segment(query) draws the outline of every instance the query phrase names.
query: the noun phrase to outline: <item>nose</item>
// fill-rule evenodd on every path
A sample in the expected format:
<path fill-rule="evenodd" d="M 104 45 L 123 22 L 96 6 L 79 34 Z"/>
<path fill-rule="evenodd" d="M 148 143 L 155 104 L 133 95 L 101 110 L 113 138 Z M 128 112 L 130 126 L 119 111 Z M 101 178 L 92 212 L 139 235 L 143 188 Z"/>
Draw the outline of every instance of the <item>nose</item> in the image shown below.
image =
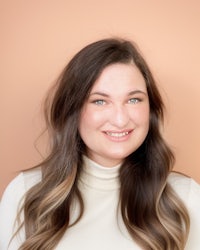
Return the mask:
<path fill-rule="evenodd" d="M 110 123 L 114 126 L 121 129 L 124 128 L 125 128 L 129 121 L 129 114 L 127 109 L 124 105 L 121 105 L 117 106 L 113 107 L 113 108 L 110 114 Z"/>

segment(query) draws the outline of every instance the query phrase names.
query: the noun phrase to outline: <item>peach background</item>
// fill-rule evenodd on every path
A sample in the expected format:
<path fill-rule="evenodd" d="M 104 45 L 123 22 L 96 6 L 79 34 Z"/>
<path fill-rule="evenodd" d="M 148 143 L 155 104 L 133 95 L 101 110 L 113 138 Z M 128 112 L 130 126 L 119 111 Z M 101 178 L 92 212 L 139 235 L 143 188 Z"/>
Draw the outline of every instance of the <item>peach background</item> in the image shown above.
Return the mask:
<path fill-rule="evenodd" d="M 152 69 L 162 92 L 168 111 L 164 131 L 164 135 L 176 153 L 177 159 L 175 169 L 185 173 L 200 181 L 200 113 L 200 22 L 200 2 L 196 0 L 171 0 L 167 1 L 157 0 L 103 0 L 99 1 L 88 0 L 1 0 L 0 14 L 1 40 L 0 53 L 1 57 L 0 68 L 0 111 L 1 115 L 0 130 L 0 190 L 1 194 L 10 180 L 16 175 L 18 170 L 29 167 L 37 163 L 42 159 L 33 145 L 43 127 L 41 112 L 41 105 L 45 94 L 71 56 L 85 45 L 97 39 L 112 36 L 120 36 L 135 40 L 141 49 Z M 39 149 L 45 153 L 45 139 L 39 139 Z"/>

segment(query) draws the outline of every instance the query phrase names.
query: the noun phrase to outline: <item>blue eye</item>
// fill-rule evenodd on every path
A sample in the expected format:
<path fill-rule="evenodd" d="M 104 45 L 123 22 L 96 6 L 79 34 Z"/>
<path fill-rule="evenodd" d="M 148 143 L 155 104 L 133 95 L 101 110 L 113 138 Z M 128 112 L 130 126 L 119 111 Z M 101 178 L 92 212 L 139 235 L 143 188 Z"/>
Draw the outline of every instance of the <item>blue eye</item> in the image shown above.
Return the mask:
<path fill-rule="evenodd" d="M 105 101 L 103 100 L 96 100 L 93 102 L 97 105 L 104 105 L 105 103 Z"/>
<path fill-rule="evenodd" d="M 141 101 L 139 98 L 132 98 L 128 100 L 128 104 L 129 103 L 135 104 Z"/>

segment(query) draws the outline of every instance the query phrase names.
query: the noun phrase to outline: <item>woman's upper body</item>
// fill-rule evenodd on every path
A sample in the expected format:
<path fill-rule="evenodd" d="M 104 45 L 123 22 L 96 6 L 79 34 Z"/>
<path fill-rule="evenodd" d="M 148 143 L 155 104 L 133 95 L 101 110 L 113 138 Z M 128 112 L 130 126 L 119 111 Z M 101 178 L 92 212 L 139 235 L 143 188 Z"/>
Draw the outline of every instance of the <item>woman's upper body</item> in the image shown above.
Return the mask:
<path fill-rule="evenodd" d="M 22 243 L 20 250 L 39 250 L 66 249 L 68 245 L 70 249 L 126 249 L 183 250 L 188 237 L 187 250 L 194 250 L 199 249 L 199 186 L 190 179 L 173 174 L 169 175 L 173 168 L 174 156 L 161 134 L 160 127 L 164 114 L 164 104 L 151 72 L 146 62 L 132 42 L 121 39 L 104 39 L 87 45 L 73 57 L 65 68 L 57 83 L 55 91 L 48 96 L 45 103 L 45 115 L 47 127 L 50 137 L 50 151 L 46 159 L 37 166 L 42 170 L 34 170 L 22 173 L 10 184 L 2 200 L 1 209 L 1 223 L 3 229 L 1 239 L 2 248 L 6 248 L 13 230 L 13 223 L 16 216 L 21 219 L 23 227 L 9 246 L 14 250 Z M 22 203 L 22 213 L 17 213 L 17 207 Z M 85 165 L 83 154 L 94 162 L 88 161 Z M 23 200 L 21 199 L 30 186 L 34 186 L 26 194 Z M 94 161 L 107 169 L 97 167 Z M 174 192 L 169 183 L 175 188 Z M 120 168 L 115 166 L 120 164 Z"/>
<path fill-rule="evenodd" d="M 120 185 L 119 184 L 118 174 L 120 166 L 119 165 L 112 168 L 103 167 L 96 163 L 85 157 L 83 170 L 78 184 L 82 193 L 85 206 L 85 210 L 84 214 L 79 222 L 67 230 L 63 237 L 55 249 L 60 250 L 68 249 L 72 250 L 85 249 L 91 250 L 95 248 L 96 250 L 113 248 L 119 250 L 142 249 L 131 238 L 126 229 L 121 219 L 119 211 L 117 212 Z M 0 206 L 0 250 L 17 250 L 20 245 L 25 239 L 24 231 L 23 227 L 18 236 L 14 238 L 8 249 L 8 246 L 14 230 L 14 223 L 19 205 L 20 201 L 27 190 L 33 185 L 41 180 L 41 170 L 38 168 L 33 170 L 29 170 L 21 173 L 9 184 L 2 198 Z M 168 178 L 168 181 L 183 201 L 189 211 L 190 221 L 190 231 L 185 250 L 198 250 L 200 246 L 200 186 L 192 179 L 176 173 L 171 173 Z M 71 220 L 76 217 L 78 208 L 75 203 L 72 209 L 72 215 Z"/>

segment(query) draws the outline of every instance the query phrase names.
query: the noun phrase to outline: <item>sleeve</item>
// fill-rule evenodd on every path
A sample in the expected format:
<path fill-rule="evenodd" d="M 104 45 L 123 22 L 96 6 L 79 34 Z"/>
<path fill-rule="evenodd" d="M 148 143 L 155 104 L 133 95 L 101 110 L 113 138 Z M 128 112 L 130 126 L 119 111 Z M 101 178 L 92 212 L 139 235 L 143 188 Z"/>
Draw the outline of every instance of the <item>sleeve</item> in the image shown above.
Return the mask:
<path fill-rule="evenodd" d="M 0 249 L 3 250 L 11 249 L 15 250 L 19 248 L 20 242 L 20 237 L 17 239 L 13 240 L 12 244 L 8 248 L 10 240 L 12 237 L 13 233 L 16 229 L 14 225 L 15 225 L 15 221 L 21 199 L 22 199 L 25 192 L 24 182 L 23 177 L 23 173 L 21 173 L 10 182 L 5 191 L 2 197 L 0 204 Z"/>
<path fill-rule="evenodd" d="M 191 250 L 199 250 L 200 246 L 200 185 L 192 179 L 191 178 L 190 186 L 190 190 L 187 203 L 187 206 L 190 217 L 190 231 L 187 244 L 186 247 L 186 249 Z"/>
<path fill-rule="evenodd" d="M 185 205 L 188 211 L 190 219 L 190 224 L 189 235 L 187 241 L 186 246 L 184 250 L 199 250 L 200 248 L 200 186 L 196 181 L 191 178 L 178 173 L 173 173 L 170 175 L 169 182 L 174 190 L 181 199 Z"/>

